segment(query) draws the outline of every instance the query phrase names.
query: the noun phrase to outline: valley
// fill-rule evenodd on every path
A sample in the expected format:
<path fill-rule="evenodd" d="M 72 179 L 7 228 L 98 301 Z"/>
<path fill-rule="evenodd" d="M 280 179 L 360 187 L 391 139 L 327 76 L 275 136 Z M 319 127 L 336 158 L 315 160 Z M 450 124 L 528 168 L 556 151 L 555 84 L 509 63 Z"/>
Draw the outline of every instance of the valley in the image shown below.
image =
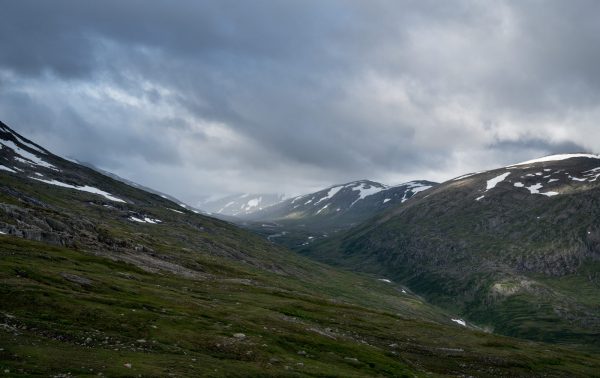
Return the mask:
<path fill-rule="evenodd" d="M 555 281 L 545 270 L 548 264 L 534 263 L 535 287 L 551 287 L 558 296 L 570 294 L 574 285 L 584 284 L 577 297 L 565 302 L 564 315 L 580 314 L 580 330 L 572 327 L 571 334 L 582 338 L 576 342 L 565 337 L 563 344 L 548 340 L 533 341 L 490 333 L 474 312 L 431 295 L 428 284 L 433 279 L 422 273 L 423 280 L 406 279 L 398 265 L 378 266 L 376 253 L 360 257 L 362 245 L 342 232 L 300 251 L 318 259 L 356 270 L 352 272 L 308 259 L 253 233 L 115 179 L 57 156 L 1 124 L 0 175 L 0 282 L 0 366 L 5 373 L 20 376 L 52 375 L 95 376 L 346 376 L 590 376 L 600 369 L 594 342 L 586 339 L 594 329 L 595 319 L 587 312 L 597 304 L 593 282 L 596 266 L 587 264 L 587 278 L 565 274 Z M 392 194 L 386 188 L 366 183 L 343 185 L 337 192 L 379 189 L 373 203 L 383 204 L 389 194 L 397 201 L 378 222 L 387 221 L 427 200 L 434 193 L 444 193 L 447 183 L 418 191 L 428 183 L 411 184 Z M 317 202 L 336 199 L 330 188 L 305 200 Z M 464 184 L 464 196 L 477 205 L 486 204 L 472 198 L 481 188 Z M 372 228 L 368 224 L 351 231 L 356 238 L 366 236 Z M 505 280 L 496 289 L 504 294 L 514 291 L 512 281 Z M 361 203 L 347 197 L 348 210 Z M 448 279 L 445 287 L 465 285 Z M 519 307 L 503 301 L 505 306 L 519 313 Z M 369 265 L 352 265 L 360 259 Z M 347 245 L 356 246 L 351 250 L 340 250 Z M 508 182 L 495 185 L 500 191 Z M 594 251 L 580 254 L 583 260 Z M 487 275 L 495 271 L 478 269 Z M 557 191 L 578 189 L 559 187 Z M 335 257 L 345 255 L 343 263 Z M 354 226 L 350 221 L 341 228 Z M 514 334 L 532 339 L 532 335 Z"/>

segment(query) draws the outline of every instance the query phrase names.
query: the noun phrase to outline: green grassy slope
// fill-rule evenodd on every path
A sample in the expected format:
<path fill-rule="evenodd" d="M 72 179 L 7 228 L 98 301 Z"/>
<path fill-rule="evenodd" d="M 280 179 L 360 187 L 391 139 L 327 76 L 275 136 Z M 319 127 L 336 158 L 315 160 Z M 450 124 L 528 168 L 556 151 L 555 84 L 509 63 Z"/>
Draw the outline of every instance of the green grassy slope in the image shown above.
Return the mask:
<path fill-rule="evenodd" d="M 500 337 L 460 327 L 421 320 L 393 312 L 335 301 L 331 294 L 304 287 L 306 283 L 274 274 L 244 270 L 230 266 L 228 274 L 208 279 L 190 279 L 168 273 L 150 273 L 129 264 L 91 255 L 83 252 L 5 236 L 0 236 L 0 370 L 19 375 L 71 374 L 78 376 L 90 376 L 101 373 L 107 376 L 342 376 L 420 376 L 465 374 L 479 376 L 591 376 L 600 369 L 600 360 L 592 353 Z"/>
<path fill-rule="evenodd" d="M 599 164 L 595 159 L 570 159 L 565 161 L 511 169 L 511 176 L 486 193 L 486 182 L 503 173 L 503 169 L 448 182 L 349 233 L 315 246 L 304 252 L 323 261 L 393 278 L 435 303 L 460 314 L 481 326 L 504 334 L 551 342 L 600 344 L 600 267 L 597 262 L 600 256 L 598 220 L 600 215 L 599 188 L 595 181 L 576 181 L 567 174 L 579 178 Z M 548 186 L 562 194 L 550 197 L 531 193 L 526 189 L 513 184 L 533 185 L 552 173 L 556 179 Z"/>

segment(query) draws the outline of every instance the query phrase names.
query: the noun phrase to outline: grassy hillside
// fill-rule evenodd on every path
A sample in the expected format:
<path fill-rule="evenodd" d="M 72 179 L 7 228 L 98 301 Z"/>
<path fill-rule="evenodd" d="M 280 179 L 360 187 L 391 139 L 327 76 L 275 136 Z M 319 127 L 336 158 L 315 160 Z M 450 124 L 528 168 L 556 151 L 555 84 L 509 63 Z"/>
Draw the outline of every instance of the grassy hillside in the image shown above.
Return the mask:
<path fill-rule="evenodd" d="M 590 173 L 600 164 L 596 159 L 581 158 L 502 169 L 447 182 L 363 226 L 330 241 L 313 247 L 304 252 L 324 261 L 372 273 L 389 276 L 435 303 L 461 314 L 480 326 L 504 334 L 553 342 L 598 344 L 600 332 L 599 238 L 597 222 L 600 211 L 598 184 Z M 489 189 L 489 183 L 507 171 L 511 172 L 504 181 Z M 550 196 L 533 193 L 526 189 L 544 187 L 543 192 L 551 190 L 558 194 Z"/>
<path fill-rule="evenodd" d="M 596 354 L 500 337 L 454 325 L 445 325 L 395 312 L 338 301 L 335 289 L 317 291 L 301 281 L 259 271 L 238 269 L 228 264 L 217 266 L 220 271 L 229 268 L 228 272 L 208 279 L 186 278 L 165 272 L 150 273 L 130 264 L 90 255 L 84 252 L 3 236 L 0 240 L 0 323 L 0 369 L 19 375 L 71 374 L 78 376 L 91 376 L 100 373 L 109 376 L 427 376 L 435 375 L 516 376 L 591 376 L 600 369 L 600 363 Z M 385 286 L 374 283 L 372 289 L 381 291 L 381 296 L 392 295 Z M 348 276 L 354 287 L 370 282 Z M 405 305 L 420 308 L 420 302 L 408 298 Z M 342 292 L 344 282 L 336 282 Z"/>

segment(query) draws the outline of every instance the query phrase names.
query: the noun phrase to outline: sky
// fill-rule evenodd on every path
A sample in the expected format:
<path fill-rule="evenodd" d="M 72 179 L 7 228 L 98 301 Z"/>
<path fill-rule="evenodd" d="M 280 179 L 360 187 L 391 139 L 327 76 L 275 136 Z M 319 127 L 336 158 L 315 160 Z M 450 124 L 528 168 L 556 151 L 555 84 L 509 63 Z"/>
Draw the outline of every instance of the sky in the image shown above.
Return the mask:
<path fill-rule="evenodd" d="M 60 155 L 84 161 L 194 204 L 202 199 L 236 193 L 283 193 L 295 195 L 358 179 L 371 179 L 391 185 L 422 178 L 440 182 L 465 173 L 497 167 L 554 153 L 598 152 L 600 137 L 600 1 L 590 0 L 439 1 L 417 0 L 214 0 L 146 1 L 0 0 L 0 119 L 15 130 Z"/>

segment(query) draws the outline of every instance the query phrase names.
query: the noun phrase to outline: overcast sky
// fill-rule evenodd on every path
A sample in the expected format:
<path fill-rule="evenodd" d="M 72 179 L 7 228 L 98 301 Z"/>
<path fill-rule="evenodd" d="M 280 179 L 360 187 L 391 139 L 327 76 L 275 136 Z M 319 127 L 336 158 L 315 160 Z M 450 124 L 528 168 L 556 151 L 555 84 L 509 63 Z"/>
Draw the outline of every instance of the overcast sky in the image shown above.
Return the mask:
<path fill-rule="evenodd" d="M 554 153 L 600 150 L 600 0 L 508 1 L 249 0 L 179 1 L 116 0 L 86 1 L 0 0 L 0 119 L 19 132 L 57 153 L 85 161 L 192 203 L 205 196 L 244 192 L 276 192 L 298 194 L 364 177 L 390 184 L 416 179 L 442 181 L 458 175 Z"/>

